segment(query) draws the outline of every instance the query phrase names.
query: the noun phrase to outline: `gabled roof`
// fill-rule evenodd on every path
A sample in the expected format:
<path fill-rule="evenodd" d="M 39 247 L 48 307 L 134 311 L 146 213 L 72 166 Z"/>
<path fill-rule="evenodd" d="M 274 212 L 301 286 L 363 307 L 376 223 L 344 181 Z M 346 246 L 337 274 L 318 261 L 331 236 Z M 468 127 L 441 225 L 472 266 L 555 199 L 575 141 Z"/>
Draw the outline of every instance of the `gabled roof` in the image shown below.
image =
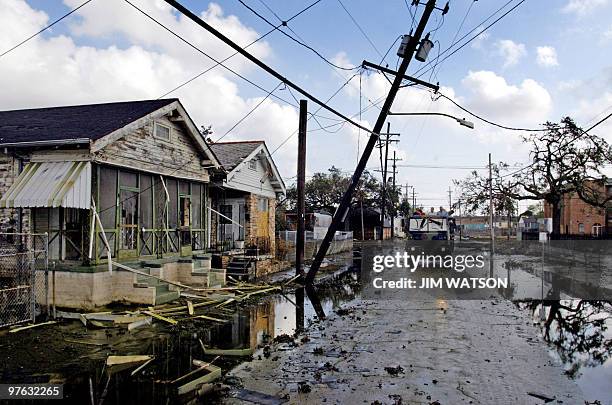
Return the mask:
<path fill-rule="evenodd" d="M 210 144 L 210 146 L 218 160 L 226 171 L 230 172 L 260 146 L 265 143 L 263 141 L 236 141 L 232 142 L 222 142 Z"/>
<path fill-rule="evenodd" d="M 212 150 L 219 161 L 228 174 L 226 178 L 229 182 L 240 168 L 241 163 L 252 159 L 262 153 L 265 155 L 271 171 L 271 181 L 276 191 L 285 194 L 286 188 L 281 176 L 264 141 L 257 140 L 251 141 L 218 142 L 209 145 Z"/>
<path fill-rule="evenodd" d="M 174 119 L 178 122 L 182 122 L 197 146 L 207 157 L 213 167 L 219 167 L 219 163 L 194 123 L 178 99 L 147 100 L 42 108 L 4 111 L 0 111 L 0 146 L 61 145 L 71 143 L 89 143 L 91 152 L 95 152 L 125 135 L 126 133 L 142 126 L 149 120 L 176 111 L 180 115 Z"/>
<path fill-rule="evenodd" d="M 177 98 L 167 99 L 120 102 L 31 109 L 0 111 L 0 144 L 6 144 L 28 142 L 37 142 L 84 139 L 96 140 L 138 119 L 178 100 Z"/>

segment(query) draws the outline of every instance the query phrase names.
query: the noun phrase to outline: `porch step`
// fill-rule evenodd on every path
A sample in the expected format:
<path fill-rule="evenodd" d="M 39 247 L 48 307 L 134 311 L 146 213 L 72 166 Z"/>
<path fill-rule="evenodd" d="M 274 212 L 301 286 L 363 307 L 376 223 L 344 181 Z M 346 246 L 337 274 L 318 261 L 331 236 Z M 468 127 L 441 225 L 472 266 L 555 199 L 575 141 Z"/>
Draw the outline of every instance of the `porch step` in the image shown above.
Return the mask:
<path fill-rule="evenodd" d="M 226 270 L 226 274 L 235 278 L 242 280 L 248 280 L 252 274 L 253 270 L 254 259 L 246 257 L 240 257 L 234 256 L 228 264 Z"/>
<path fill-rule="evenodd" d="M 180 292 L 176 291 L 170 291 L 166 290 L 165 292 L 157 291 L 156 292 L 155 301 L 155 305 L 159 305 L 162 304 L 176 300 L 180 297 Z"/>

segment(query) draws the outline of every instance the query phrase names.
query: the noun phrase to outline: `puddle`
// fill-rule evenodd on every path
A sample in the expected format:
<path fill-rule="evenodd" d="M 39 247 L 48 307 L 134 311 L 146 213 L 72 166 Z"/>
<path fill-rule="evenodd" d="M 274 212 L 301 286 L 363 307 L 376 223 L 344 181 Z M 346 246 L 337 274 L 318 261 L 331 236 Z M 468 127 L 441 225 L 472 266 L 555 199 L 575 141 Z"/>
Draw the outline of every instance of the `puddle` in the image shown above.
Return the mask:
<path fill-rule="evenodd" d="M 577 383 L 583 392 L 586 400 L 591 401 L 600 400 L 602 405 L 612 405 L 612 355 L 612 304 L 601 301 L 569 300 L 545 301 L 543 308 L 540 301 L 532 301 L 516 303 L 520 308 L 530 313 L 534 322 L 539 323 L 541 337 L 549 345 L 551 357 L 563 364 L 566 375 Z"/>
<path fill-rule="evenodd" d="M 68 321 L 49 327 L 20 332 L 18 338 L 6 334 L 0 337 L 0 356 L 4 363 L 0 367 L 0 380 L 6 383 L 45 383 L 50 382 L 63 383 L 65 403 L 91 404 L 90 383 L 95 404 L 147 403 L 152 404 L 183 403 L 212 403 L 214 397 L 198 398 L 193 393 L 178 397 L 176 393 L 177 383 L 171 382 L 194 370 L 193 360 L 212 361 L 216 356 L 204 355 L 202 347 L 224 349 L 252 349 L 256 356 L 276 337 L 286 334 L 293 335 L 296 330 L 302 330 L 317 318 L 317 311 L 330 312 L 342 304 L 359 297 L 358 273 L 349 272 L 326 281 L 317 291 L 318 305 L 313 304 L 303 289 L 289 293 L 272 295 L 252 304 L 240 308 L 232 314 L 229 322 L 222 324 L 207 322 L 182 322 L 175 326 L 169 326 L 157 321 L 150 327 L 128 332 L 124 329 L 87 329 L 78 321 Z M 104 363 L 109 355 L 128 355 L 145 354 L 155 356 L 154 360 L 135 375 L 131 375 L 136 367 L 109 375 Z M 220 357 L 213 362 L 225 372 L 244 361 L 249 361 L 249 357 Z"/>

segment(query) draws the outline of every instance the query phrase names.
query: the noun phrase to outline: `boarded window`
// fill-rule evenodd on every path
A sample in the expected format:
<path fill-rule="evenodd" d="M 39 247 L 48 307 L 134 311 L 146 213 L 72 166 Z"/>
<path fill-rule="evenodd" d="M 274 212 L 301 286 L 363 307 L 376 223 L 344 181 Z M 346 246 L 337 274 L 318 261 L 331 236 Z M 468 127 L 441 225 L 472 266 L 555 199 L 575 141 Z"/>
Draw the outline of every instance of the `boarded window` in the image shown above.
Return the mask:
<path fill-rule="evenodd" d="M 115 229 L 116 225 L 115 214 L 116 216 L 117 192 L 117 170 L 111 167 L 101 166 L 100 168 L 99 191 L 99 213 L 102 224 L 105 229 Z"/>
<path fill-rule="evenodd" d="M 155 123 L 154 130 L 154 136 L 157 138 L 162 139 L 168 141 L 170 140 L 170 134 L 171 130 L 170 127 L 157 123 Z"/>

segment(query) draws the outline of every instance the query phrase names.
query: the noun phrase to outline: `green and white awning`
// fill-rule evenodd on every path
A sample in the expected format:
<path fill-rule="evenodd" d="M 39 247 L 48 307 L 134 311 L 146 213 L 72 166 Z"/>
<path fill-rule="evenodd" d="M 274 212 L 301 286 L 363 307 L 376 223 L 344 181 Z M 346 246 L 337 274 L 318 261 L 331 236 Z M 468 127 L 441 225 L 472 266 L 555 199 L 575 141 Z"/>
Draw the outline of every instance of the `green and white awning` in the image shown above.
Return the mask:
<path fill-rule="evenodd" d="M 70 161 L 66 162 L 32 162 L 27 164 L 23 171 L 17 178 L 13 184 L 0 200 L 0 208 L 13 207 L 59 207 L 89 209 L 91 202 L 91 163 L 83 161 Z"/>

